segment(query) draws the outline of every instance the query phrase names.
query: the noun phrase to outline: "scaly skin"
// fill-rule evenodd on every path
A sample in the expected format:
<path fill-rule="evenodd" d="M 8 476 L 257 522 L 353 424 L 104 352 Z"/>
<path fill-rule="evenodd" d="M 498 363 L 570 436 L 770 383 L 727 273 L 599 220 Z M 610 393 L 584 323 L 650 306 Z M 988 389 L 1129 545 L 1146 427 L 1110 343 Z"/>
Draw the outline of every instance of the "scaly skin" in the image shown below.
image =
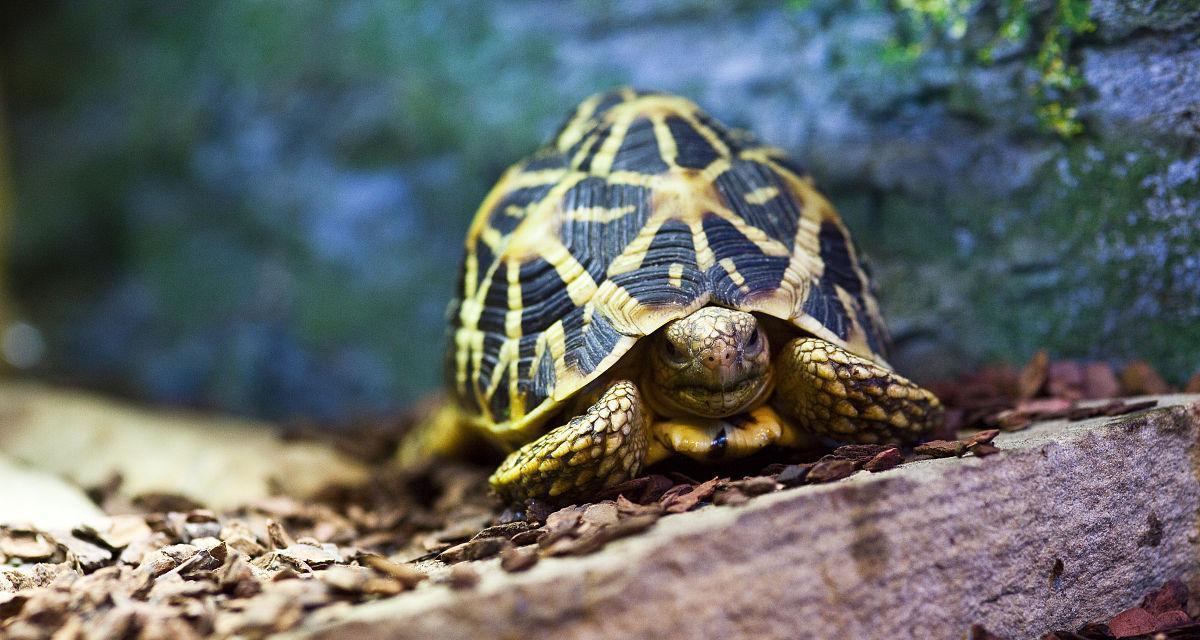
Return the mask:
<path fill-rule="evenodd" d="M 839 442 L 911 442 L 941 421 L 942 409 L 936 396 L 895 373 L 823 340 L 807 336 L 789 341 L 772 364 L 766 336 L 752 314 L 709 306 L 670 324 L 653 339 L 649 361 L 638 386 L 626 379 L 616 380 L 586 412 L 513 452 L 489 479 L 499 496 L 515 502 L 536 498 L 560 502 L 583 498 L 636 476 L 643 467 L 675 453 L 704 461 L 746 456 L 769 445 L 794 446 L 810 443 L 813 436 Z"/>
<path fill-rule="evenodd" d="M 582 415 L 551 431 L 509 455 L 488 480 L 501 497 L 514 501 L 536 498 L 563 499 L 592 494 L 604 488 L 632 478 L 640 472 L 646 455 L 647 435 L 644 406 L 636 386 L 628 380 L 620 380 L 613 383 L 597 402 Z"/>
<path fill-rule="evenodd" d="M 930 392 L 895 373 L 823 340 L 804 336 L 790 341 L 776 359 L 778 386 L 771 402 L 780 412 L 796 421 L 800 427 L 816 435 L 833 441 L 867 443 L 893 442 L 910 443 L 941 421 L 943 410 L 939 400 Z"/>
<path fill-rule="evenodd" d="M 734 415 L 760 404 L 770 392 L 771 376 L 770 353 L 767 338 L 752 314 L 718 307 L 705 307 L 666 326 L 654 340 L 643 386 L 648 401 L 657 414 L 665 416 L 719 418 Z"/>

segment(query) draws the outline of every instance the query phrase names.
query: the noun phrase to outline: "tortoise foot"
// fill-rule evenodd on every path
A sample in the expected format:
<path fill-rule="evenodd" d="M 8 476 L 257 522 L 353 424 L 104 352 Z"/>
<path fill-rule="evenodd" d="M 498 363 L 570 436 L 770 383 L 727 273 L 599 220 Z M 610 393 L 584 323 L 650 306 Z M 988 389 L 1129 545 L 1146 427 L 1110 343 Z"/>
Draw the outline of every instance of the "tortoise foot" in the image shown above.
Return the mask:
<path fill-rule="evenodd" d="M 520 502 L 533 498 L 561 502 L 594 494 L 598 491 L 634 477 L 642 469 L 647 447 L 645 411 L 637 387 L 627 379 L 613 383 L 585 413 L 552 430 L 509 455 L 488 480 L 497 493 L 508 501 Z"/>
<path fill-rule="evenodd" d="M 777 382 L 774 405 L 781 413 L 794 419 L 798 426 L 820 437 L 839 442 L 879 443 L 886 442 L 909 443 L 942 423 L 943 411 L 940 401 L 930 392 L 896 373 L 821 339 L 806 337 L 795 339 L 786 344 L 775 363 Z"/>

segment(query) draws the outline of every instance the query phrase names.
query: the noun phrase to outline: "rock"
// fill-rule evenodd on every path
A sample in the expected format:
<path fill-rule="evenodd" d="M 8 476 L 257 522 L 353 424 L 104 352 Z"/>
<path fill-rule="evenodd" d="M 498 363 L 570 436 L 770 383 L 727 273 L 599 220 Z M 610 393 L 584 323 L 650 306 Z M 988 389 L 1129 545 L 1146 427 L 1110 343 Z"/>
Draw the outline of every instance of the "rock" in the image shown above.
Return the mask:
<path fill-rule="evenodd" d="M 448 583 L 452 589 L 457 590 L 471 589 L 477 585 L 481 579 L 477 570 L 468 564 L 457 564 L 450 568 L 447 578 Z"/>
<path fill-rule="evenodd" d="M 1134 126 L 1160 134 L 1194 138 L 1200 135 L 1200 51 L 1190 44 L 1190 38 L 1146 36 L 1122 47 L 1089 49 L 1084 52 L 1082 70 L 1085 80 L 1096 91 L 1097 99 L 1088 105 L 1085 111 L 1100 118 L 1103 126 L 1110 131 L 1119 131 L 1123 127 Z"/>
<path fill-rule="evenodd" d="M 1090 15 L 1097 24 L 1100 36 L 1110 41 L 1124 37 L 1138 30 L 1166 32 L 1176 31 L 1192 24 L 1200 23 L 1200 8 L 1195 3 L 1182 0 L 1091 0 Z"/>
<path fill-rule="evenodd" d="M 309 442 L 281 442 L 279 428 L 266 423 L 137 408 L 87 394 L 24 383 L 0 382 L 0 414 L 6 417 L 0 429 L 0 450 L 41 470 L 68 477 L 81 486 L 97 486 L 120 473 L 122 491 L 131 495 L 147 493 L 178 493 L 212 508 L 232 507 L 273 495 L 276 488 L 303 498 L 331 483 L 362 481 L 367 477 L 365 467 L 321 444 Z M 72 502 L 69 507 L 75 520 L 58 525 L 72 528 L 85 518 L 102 514 Z M 20 490 L 19 483 L 0 483 L 0 498 L 7 492 Z M 38 497 L 51 518 L 55 508 L 69 508 Z M 10 500 L 0 499 L 0 517 L 5 519 Z M 9 472 L 0 461 L 0 474 Z M 48 496 L 63 495 L 61 488 Z M 21 501 L 21 491 L 13 499 Z"/>
<path fill-rule="evenodd" d="M 1005 456 L 931 459 L 907 464 L 883 474 L 863 473 L 829 485 L 803 486 L 763 495 L 735 508 L 709 506 L 659 519 L 657 526 L 583 558 L 542 558 L 534 571 L 507 572 L 493 560 L 455 565 L 457 583 L 475 588 L 430 589 L 354 608 L 288 635 L 294 640 L 343 637 L 459 639 L 492 636 L 531 638 L 660 637 L 794 638 L 800 628 L 807 637 L 898 638 L 962 638 L 974 624 L 1000 638 L 1023 638 L 1113 617 L 1172 576 L 1191 583 L 1200 578 L 1194 532 L 1200 522 L 1200 462 L 1193 457 L 1200 434 L 1200 396 L 1158 397 L 1160 408 L 1118 417 L 1036 423 L 1024 431 L 993 436 Z M 1148 598 L 1142 606 L 1169 623 L 1174 593 Z"/>
<path fill-rule="evenodd" d="M 8 523 L 32 525 L 39 528 L 68 528 L 103 517 L 103 512 L 78 488 L 47 472 L 19 465 L 0 453 L 0 524 Z M 0 440 L 6 431 L 6 427 L 0 426 Z M 0 451 L 5 449 L 0 443 Z"/>

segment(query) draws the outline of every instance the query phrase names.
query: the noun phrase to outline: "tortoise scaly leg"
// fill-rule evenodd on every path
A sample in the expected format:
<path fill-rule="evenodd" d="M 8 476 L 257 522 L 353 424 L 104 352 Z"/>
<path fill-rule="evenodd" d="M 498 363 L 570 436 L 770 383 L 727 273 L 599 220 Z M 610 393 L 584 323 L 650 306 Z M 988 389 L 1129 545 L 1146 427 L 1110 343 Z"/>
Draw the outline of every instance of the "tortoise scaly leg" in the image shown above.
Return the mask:
<path fill-rule="evenodd" d="M 415 468 L 427 463 L 430 458 L 461 458 L 483 445 L 478 435 L 468 427 L 460 409 L 451 402 L 442 399 L 404 436 L 397 453 L 397 458 L 401 468 Z"/>
<path fill-rule="evenodd" d="M 613 383 L 585 413 L 552 430 L 509 455 L 488 480 L 503 499 L 518 502 L 533 498 L 546 499 L 561 502 L 588 495 L 636 476 L 643 466 L 647 445 L 646 429 L 647 415 L 637 387 L 629 380 L 620 380 Z"/>
<path fill-rule="evenodd" d="M 924 433 L 940 425 L 943 415 L 941 403 L 932 393 L 896 373 L 821 339 L 805 337 L 795 339 L 786 344 L 775 361 L 776 389 L 773 404 L 780 412 L 792 418 L 798 426 L 820 437 L 833 441 L 867 443 L 895 442 L 906 443 L 914 441 Z"/>

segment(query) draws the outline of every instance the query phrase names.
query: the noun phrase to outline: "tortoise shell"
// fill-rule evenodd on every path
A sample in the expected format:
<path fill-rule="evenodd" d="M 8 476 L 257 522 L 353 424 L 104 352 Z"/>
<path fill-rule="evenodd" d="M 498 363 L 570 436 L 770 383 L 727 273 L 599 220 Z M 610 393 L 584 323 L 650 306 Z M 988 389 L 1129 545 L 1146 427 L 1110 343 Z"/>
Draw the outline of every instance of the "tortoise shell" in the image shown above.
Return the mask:
<path fill-rule="evenodd" d="M 728 130 L 686 99 L 624 88 L 585 99 L 548 145 L 506 171 L 482 203 L 469 229 L 458 297 L 449 310 L 451 338 L 447 353 L 448 386 L 471 421 L 511 447 L 538 436 L 543 422 L 565 401 L 604 373 L 643 336 L 708 304 L 778 317 L 811 334 L 883 363 L 888 336 L 869 283 L 841 218 L 800 167 L 779 149 L 763 146 L 746 133 Z"/>

